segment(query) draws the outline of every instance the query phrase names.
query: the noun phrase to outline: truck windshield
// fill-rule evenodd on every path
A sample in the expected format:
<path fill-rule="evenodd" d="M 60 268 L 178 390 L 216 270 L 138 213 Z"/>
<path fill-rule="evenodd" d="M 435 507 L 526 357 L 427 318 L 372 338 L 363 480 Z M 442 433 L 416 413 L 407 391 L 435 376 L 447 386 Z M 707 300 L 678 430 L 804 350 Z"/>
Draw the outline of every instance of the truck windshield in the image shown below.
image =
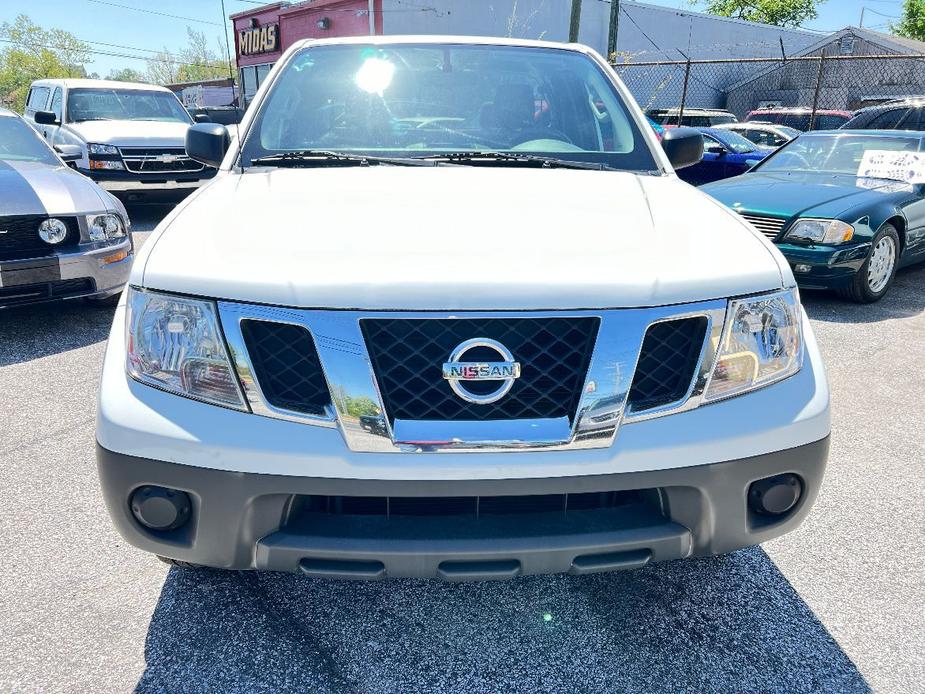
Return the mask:
<path fill-rule="evenodd" d="M 148 90 L 88 88 L 70 89 L 67 99 L 67 121 L 76 122 L 95 120 L 138 120 L 171 121 L 189 124 L 193 121 L 173 93 Z"/>
<path fill-rule="evenodd" d="M 50 165 L 61 165 L 60 161 L 44 143 L 33 128 L 18 118 L 12 117 L 0 117 L 0 161 L 21 161 L 38 162 Z"/>
<path fill-rule="evenodd" d="M 628 170 L 656 171 L 659 167 L 621 97 L 601 68 L 589 57 L 576 51 L 553 48 L 450 44 L 336 45 L 307 47 L 291 57 L 273 84 L 242 147 L 242 165 L 291 152 L 320 151 L 408 158 L 440 157 L 449 153 L 504 152 L 546 156 Z"/>

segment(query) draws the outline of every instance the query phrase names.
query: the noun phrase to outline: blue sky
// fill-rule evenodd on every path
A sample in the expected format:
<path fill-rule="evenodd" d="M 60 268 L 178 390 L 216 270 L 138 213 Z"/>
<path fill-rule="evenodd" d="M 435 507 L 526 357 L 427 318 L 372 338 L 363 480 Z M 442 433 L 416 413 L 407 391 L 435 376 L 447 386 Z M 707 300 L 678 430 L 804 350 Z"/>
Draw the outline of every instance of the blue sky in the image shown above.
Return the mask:
<path fill-rule="evenodd" d="M 101 54 L 106 52 L 138 55 L 142 56 L 163 48 L 176 49 L 186 43 L 186 25 L 206 32 L 215 45 L 222 34 L 222 14 L 220 0 L 62 0 L 0 0 L 0 22 L 11 21 L 19 14 L 26 14 L 44 28 L 59 27 L 67 29 L 99 51 L 89 69 L 105 76 L 112 68 L 129 67 L 144 70 L 145 64 L 143 60 Z M 898 16 L 903 0 L 829 0 L 820 6 L 819 18 L 805 27 L 830 32 L 859 22 L 862 7 L 867 7 L 864 23 L 866 27 L 886 31 L 891 18 L 882 15 Z M 225 0 L 227 13 L 233 13 L 255 6 L 254 0 Z M 691 8 L 688 0 L 646 0 L 651 3 L 672 7 Z"/>

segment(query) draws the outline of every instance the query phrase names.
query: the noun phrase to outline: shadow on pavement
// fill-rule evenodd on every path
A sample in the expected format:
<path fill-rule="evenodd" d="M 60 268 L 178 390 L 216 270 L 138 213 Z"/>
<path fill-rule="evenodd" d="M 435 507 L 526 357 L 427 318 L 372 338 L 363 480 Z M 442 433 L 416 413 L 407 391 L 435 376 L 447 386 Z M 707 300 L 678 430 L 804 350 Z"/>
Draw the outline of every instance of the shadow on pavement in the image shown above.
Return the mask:
<path fill-rule="evenodd" d="M 760 547 L 725 556 L 668 563 L 631 572 L 580 577 L 531 577 L 504 583 L 449 584 L 429 581 L 331 582 L 294 575 L 171 569 L 150 624 L 145 649 L 146 667 L 136 691 L 305 691 L 318 692 L 505 691 L 715 691 L 870 692 L 857 669 Z"/>
<path fill-rule="evenodd" d="M 893 286 L 885 297 L 877 303 L 869 304 L 859 304 L 841 299 L 833 292 L 801 290 L 801 297 L 807 314 L 811 319 L 829 322 L 844 323 L 869 323 L 917 316 L 925 313 L 925 265 L 916 265 L 898 272 Z"/>
<path fill-rule="evenodd" d="M 92 305 L 81 300 L 72 300 L 63 302 L 17 307 L 0 311 L 0 367 L 29 361 L 83 347 L 106 340 L 113 320 L 113 308 Z"/>

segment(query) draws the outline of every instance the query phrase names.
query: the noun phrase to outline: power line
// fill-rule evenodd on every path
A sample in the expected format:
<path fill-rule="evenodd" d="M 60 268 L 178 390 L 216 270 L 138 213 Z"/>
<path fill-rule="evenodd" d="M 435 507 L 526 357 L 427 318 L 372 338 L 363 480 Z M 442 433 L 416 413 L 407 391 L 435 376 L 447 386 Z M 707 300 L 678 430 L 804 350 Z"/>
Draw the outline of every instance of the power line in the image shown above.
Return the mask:
<path fill-rule="evenodd" d="M 80 49 L 80 52 L 101 55 L 156 62 L 194 67 L 206 67 L 210 68 L 218 66 L 222 61 L 217 61 L 213 64 L 205 63 L 194 63 L 166 58 L 140 56 L 123 53 L 88 49 L 88 50 Z M 34 43 L 29 43 L 29 47 L 38 47 L 53 51 L 67 50 L 59 45 L 53 45 Z M 22 43 L 10 39 L 0 38 L 0 42 L 11 44 L 22 47 Z"/>
<path fill-rule="evenodd" d="M 161 16 L 188 21 L 209 24 L 215 26 L 224 26 L 216 22 L 166 13 L 110 2 L 107 0 L 87 0 L 88 2 L 110 6 L 138 12 Z"/>

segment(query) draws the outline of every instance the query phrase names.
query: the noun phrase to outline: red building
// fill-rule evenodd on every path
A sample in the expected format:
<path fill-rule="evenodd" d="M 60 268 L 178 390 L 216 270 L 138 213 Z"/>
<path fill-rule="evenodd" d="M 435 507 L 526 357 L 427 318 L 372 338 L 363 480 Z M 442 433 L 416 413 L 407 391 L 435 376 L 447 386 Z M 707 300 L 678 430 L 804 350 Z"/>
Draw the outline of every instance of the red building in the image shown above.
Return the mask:
<path fill-rule="evenodd" d="M 278 2 L 235 14 L 231 16 L 234 25 L 236 57 L 240 84 L 245 104 L 249 103 L 272 67 L 286 49 L 301 39 L 378 34 L 382 33 L 382 0 L 312 0 L 298 3 Z"/>

